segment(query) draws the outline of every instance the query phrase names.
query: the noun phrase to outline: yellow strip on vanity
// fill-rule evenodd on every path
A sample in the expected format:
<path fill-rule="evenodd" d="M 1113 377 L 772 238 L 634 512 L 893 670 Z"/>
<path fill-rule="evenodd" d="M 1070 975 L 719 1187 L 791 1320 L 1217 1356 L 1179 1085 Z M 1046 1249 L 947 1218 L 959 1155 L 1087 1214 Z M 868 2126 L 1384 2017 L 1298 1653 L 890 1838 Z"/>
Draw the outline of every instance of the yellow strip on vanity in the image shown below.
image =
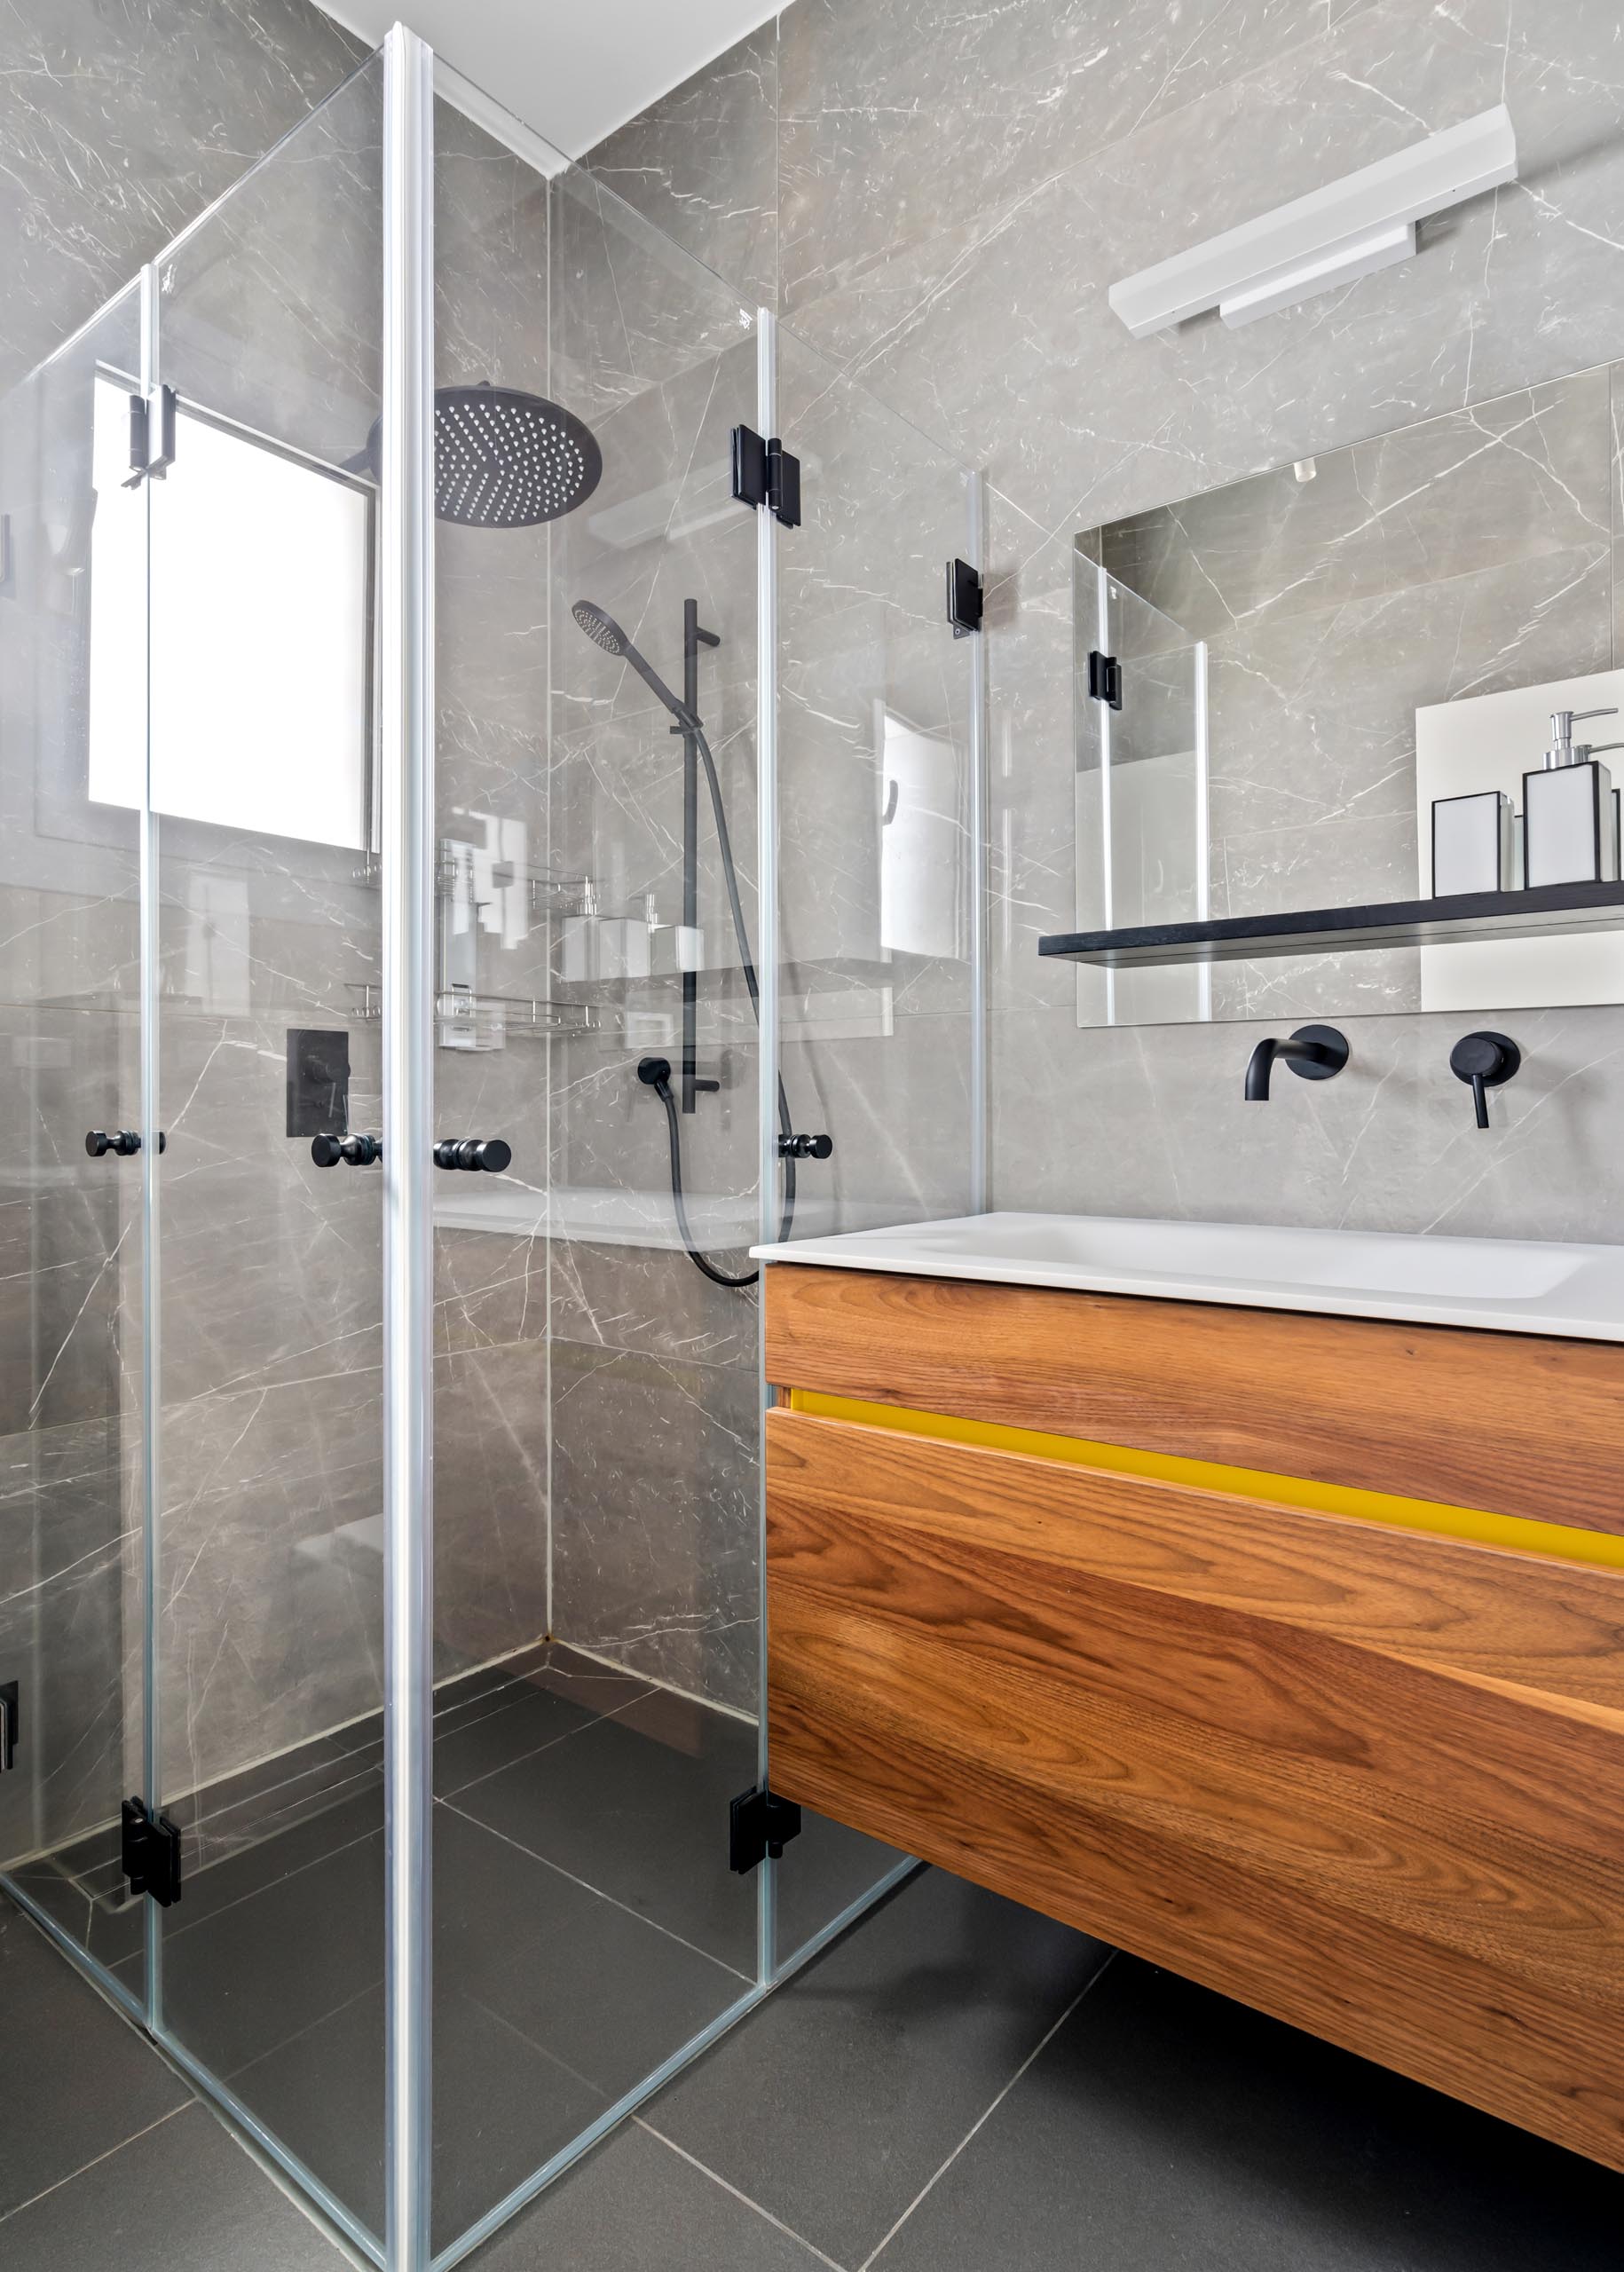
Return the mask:
<path fill-rule="evenodd" d="M 903 1407 L 793 1389 L 788 1401 L 792 1412 L 1147 1478 L 1399 1527 L 1453 1536 L 1494 1547 L 1624 1570 L 1624 1536 L 1335 1485 Z"/>

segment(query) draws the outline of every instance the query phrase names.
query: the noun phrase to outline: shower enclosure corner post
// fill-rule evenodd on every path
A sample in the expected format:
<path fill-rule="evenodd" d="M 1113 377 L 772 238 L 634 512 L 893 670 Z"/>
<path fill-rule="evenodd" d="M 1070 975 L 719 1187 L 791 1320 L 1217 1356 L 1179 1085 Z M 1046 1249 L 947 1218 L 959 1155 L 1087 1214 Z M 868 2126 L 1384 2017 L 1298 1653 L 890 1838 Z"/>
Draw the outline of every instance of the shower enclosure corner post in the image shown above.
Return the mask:
<path fill-rule="evenodd" d="M 780 1035 L 777 722 L 778 615 L 777 521 L 770 509 L 756 508 L 758 672 L 757 676 L 757 903 L 760 1238 L 769 1243 L 777 1235 L 777 1151 Z M 770 1767 L 767 1699 L 766 1483 L 764 1440 L 758 1462 L 759 1685 L 758 1783 L 769 1787 Z M 776 317 L 763 307 L 756 319 L 758 417 L 762 435 L 777 434 Z M 777 1971 L 777 1863 L 769 1858 L 758 1869 L 758 1978 L 761 1987 L 770 1986 Z M 762 1303 L 758 1308 L 762 1420 L 769 1391 L 765 1377 Z"/>
<path fill-rule="evenodd" d="M 164 1806 L 160 1652 L 162 1559 L 160 1447 L 161 1425 L 159 1234 L 160 1069 L 159 987 L 161 972 L 159 840 L 152 798 L 151 611 L 151 484 L 145 483 L 140 494 L 145 509 L 143 582 L 146 604 L 138 702 L 143 722 L 139 818 L 139 1125 L 141 1139 L 141 1567 L 142 1793 L 150 1815 L 159 1816 Z M 149 263 L 140 272 L 140 390 L 150 402 L 159 380 L 161 301 L 158 269 Z M 143 1921 L 146 2023 L 156 2033 L 163 2027 L 162 1910 L 149 1899 Z"/>
<path fill-rule="evenodd" d="M 433 1219 L 430 1186 L 434 906 L 432 54 L 418 36 L 398 24 L 384 41 L 383 299 L 380 467 L 380 757 L 382 871 L 383 1373 L 385 1582 L 386 2261 L 390 2272 L 427 2272 L 430 2256 L 431 2073 L 431 1908 Z"/>

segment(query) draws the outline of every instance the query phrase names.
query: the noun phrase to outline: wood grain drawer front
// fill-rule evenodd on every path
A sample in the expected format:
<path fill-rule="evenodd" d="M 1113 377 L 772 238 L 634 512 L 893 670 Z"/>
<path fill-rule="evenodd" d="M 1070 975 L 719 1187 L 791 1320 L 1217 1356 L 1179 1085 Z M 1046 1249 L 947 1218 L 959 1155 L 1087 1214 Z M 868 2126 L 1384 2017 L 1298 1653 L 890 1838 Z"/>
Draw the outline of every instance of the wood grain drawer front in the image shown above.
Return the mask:
<path fill-rule="evenodd" d="M 774 1787 L 830 1815 L 1605 2162 L 1624 2169 L 1624 1575 L 972 1447 L 943 1444 L 778 1410 L 768 1418 L 769 1692 Z"/>
<path fill-rule="evenodd" d="M 766 1272 L 767 1377 L 782 1385 L 915 1408 L 1517 1517 L 1624 1534 L 1624 1347 L 1610 1344 L 776 1264 Z"/>

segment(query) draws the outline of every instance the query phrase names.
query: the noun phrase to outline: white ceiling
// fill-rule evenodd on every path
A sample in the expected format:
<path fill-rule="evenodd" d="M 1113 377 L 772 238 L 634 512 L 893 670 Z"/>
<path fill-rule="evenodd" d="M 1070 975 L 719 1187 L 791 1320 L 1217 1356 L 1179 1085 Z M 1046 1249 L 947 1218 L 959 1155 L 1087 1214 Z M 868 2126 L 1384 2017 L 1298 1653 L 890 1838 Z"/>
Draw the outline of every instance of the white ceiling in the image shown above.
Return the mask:
<path fill-rule="evenodd" d="M 495 99 L 570 158 L 583 155 L 604 137 L 782 9 L 772 0 L 410 0 L 403 10 L 399 0 L 319 0 L 328 14 L 374 45 L 397 20 L 404 20 L 436 50 L 436 57 Z"/>

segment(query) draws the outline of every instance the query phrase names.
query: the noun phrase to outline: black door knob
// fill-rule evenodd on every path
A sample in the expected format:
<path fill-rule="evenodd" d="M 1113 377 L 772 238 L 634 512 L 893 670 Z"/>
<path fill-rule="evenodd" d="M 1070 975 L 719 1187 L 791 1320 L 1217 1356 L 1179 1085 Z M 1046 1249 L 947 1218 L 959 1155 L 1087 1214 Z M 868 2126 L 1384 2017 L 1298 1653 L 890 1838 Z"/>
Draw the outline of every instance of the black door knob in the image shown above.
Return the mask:
<path fill-rule="evenodd" d="M 476 1172 L 501 1173 L 511 1164 L 511 1147 L 502 1139 L 442 1140 L 435 1144 L 433 1156 L 436 1165 L 443 1169 Z"/>
<path fill-rule="evenodd" d="M 122 1130 L 114 1132 L 92 1131 L 86 1133 L 85 1148 L 88 1156 L 99 1158 L 110 1152 L 118 1157 L 131 1156 L 141 1151 L 141 1138 L 135 1131 Z"/>
<path fill-rule="evenodd" d="M 832 1156 L 834 1148 L 832 1137 L 825 1133 L 781 1134 L 777 1141 L 778 1156 L 784 1158 L 826 1160 Z"/>
<path fill-rule="evenodd" d="M 1472 1090 L 1476 1124 L 1480 1130 L 1490 1127 L 1486 1091 L 1502 1085 L 1516 1075 L 1522 1062 L 1520 1051 L 1515 1042 L 1503 1035 L 1486 1030 L 1470 1033 L 1456 1043 L 1450 1055 L 1450 1069 L 1458 1079 L 1469 1084 Z"/>
<path fill-rule="evenodd" d="M 382 1158 L 382 1146 L 380 1139 L 368 1135 L 341 1136 L 327 1133 L 318 1135 L 311 1140 L 311 1156 L 318 1167 L 329 1168 L 340 1164 L 362 1166 L 376 1164 Z"/>

